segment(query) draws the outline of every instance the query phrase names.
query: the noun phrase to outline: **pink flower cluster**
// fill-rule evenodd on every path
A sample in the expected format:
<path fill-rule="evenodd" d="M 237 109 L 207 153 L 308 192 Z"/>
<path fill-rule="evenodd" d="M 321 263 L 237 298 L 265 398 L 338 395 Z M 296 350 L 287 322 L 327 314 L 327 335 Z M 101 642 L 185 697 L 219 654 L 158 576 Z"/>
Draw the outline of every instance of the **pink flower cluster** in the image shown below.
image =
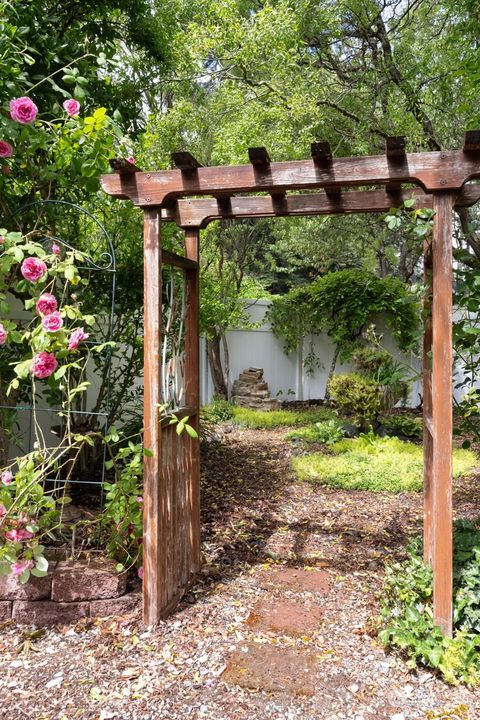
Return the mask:
<path fill-rule="evenodd" d="M 43 351 L 34 356 L 31 367 L 31 371 L 34 376 L 39 379 L 43 379 L 52 375 L 58 367 L 58 362 L 55 355 Z"/>
<path fill-rule="evenodd" d="M 22 263 L 20 270 L 23 277 L 27 280 L 31 282 L 36 282 L 42 278 L 47 272 L 47 267 L 45 263 L 41 260 L 35 257 L 27 257 Z"/>
<path fill-rule="evenodd" d="M 54 295 L 50 293 L 43 293 L 38 299 L 36 303 L 36 308 L 38 313 L 44 316 L 47 316 L 53 313 L 57 310 L 57 301 Z"/>
<path fill-rule="evenodd" d="M 10 143 L 4 140 L 0 140 L 0 158 L 8 158 L 12 156 L 13 154 L 13 148 Z"/>
<path fill-rule="evenodd" d="M 11 571 L 14 576 L 18 576 L 22 574 L 25 570 L 29 570 L 33 569 L 34 565 L 34 561 L 30 560 L 22 559 L 17 561 L 11 565 Z"/>
<path fill-rule="evenodd" d="M 78 115 L 80 111 L 80 104 L 76 99 L 71 98 L 63 102 L 63 107 L 69 116 L 73 117 Z"/>
<path fill-rule="evenodd" d="M 76 350 L 81 341 L 88 340 L 89 334 L 85 332 L 83 327 L 79 327 L 79 328 L 73 331 L 70 336 L 68 346 L 68 350 Z"/>
<path fill-rule="evenodd" d="M 5 344 L 7 340 L 8 334 L 4 327 L 2 323 L 0 323 L 0 346 Z"/>
<path fill-rule="evenodd" d="M 13 120 L 21 124 L 30 124 L 34 122 L 38 113 L 38 108 L 30 98 L 24 96 L 22 97 L 10 100 L 10 115 Z"/>
<path fill-rule="evenodd" d="M 59 312 L 55 310 L 42 318 L 42 327 L 46 332 L 51 333 L 58 332 L 62 328 L 63 324 L 63 320 Z"/>
<path fill-rule="evenodd" d="M 13 542 L 20 542 L 34 538 L 34 533 L 23 528 L 17 528 L 5 532 L 5 538 Z"/>
<path fill-rule="evenodd" d="M 8 470 L 4 470 L 0 475 L 0 479 L 3 485 L 9 485 L 12 483 L 13 479 L 13 474 Z"/>

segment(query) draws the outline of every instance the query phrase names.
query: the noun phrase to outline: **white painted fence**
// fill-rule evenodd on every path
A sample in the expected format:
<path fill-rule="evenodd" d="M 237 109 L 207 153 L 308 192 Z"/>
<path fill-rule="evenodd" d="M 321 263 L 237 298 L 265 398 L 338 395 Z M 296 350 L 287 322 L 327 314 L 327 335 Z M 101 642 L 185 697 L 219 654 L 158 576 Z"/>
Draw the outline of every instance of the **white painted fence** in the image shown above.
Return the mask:
<path fill-rule="evenodd" d="M 230 361 L 229 388 L 243 370 L 251 366 L 264 368 L 264 376 L 273 397 L 277 396 L 281 400 L 299 400 L 320 399 L 324 397 L 328 375 L 334 352 L 334 347 L 327 335 L 314 335 L 305 337 L 302 347 L 295 352 L 286 355 L 283 350 L 283 342 L 275 337 L 264 317 L 270 303 L 264 300 L 247 302 L 248 314 L 253 322 L 257 324 L 256 328 L 246 330 L 236 329 L 227 333 Z M 412 374 L 418 374 L 421 367 L 421 361 L 412 354 L 407 355 L 400 353 L 389 329 L 381 317 L 375 323 L 379 333 L 383 334 L 382 344 L 400 361 L 412 368 Z M 205 341 L 201 339 L 201 403 L 205 404 L 211 401 L 214 391 L 206 357 Z M 312 349 L 319 362 L 314 374 L 309 374 L 305 371 L 303 359 Z M 421 391 L 421 382 L 419 378 L 412 383 L 409 405 L 416 406 L 419 402 Z M 337 364 L 336 372 L 348 372 L 352 366 Z"/>

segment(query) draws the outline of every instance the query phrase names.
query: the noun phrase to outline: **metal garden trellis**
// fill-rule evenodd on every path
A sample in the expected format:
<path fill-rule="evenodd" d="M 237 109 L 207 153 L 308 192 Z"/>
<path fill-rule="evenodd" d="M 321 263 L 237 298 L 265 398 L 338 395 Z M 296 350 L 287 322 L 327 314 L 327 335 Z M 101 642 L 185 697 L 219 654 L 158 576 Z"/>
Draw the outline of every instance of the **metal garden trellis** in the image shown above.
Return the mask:
<path fill-rule="evenodd" d="M 157 407 L 162 403 L 161 338 L 161 299 L 162 265 L 169 264 L 183 269 L 186 283 L 185 335 L 185 403 L 178 411 L 179 417 L 187 415 L 198 425 L 199 406 L 198 283 L 200 229 L 213 220 L 265 217 L 384 212 L 413 196 L 416 207 L 432 207 L 435 212 L 432 238 L 425 245 L 425 278 L 427 283 L 423 373 L 424 395 L 424 557 L 434 570 L 434 620 L 446 635 L 452 634 L 452 213 L 454 207 L 473 205 L 480 197 L 479 186 L 464 187 L 468 180 L 480 177 L 480 131 L 468 131 L 460 151 L 407 153 L 404 137 L 387 137 L 385 156 L 333 158 L 328 142 L 313 142 L 310 160 L 273 163 L 264 147 L 248 149 L 250 164 L 237 166 L 204 167 L 188 152 L 173 153 L 172 160 L 177 169 L 147 173 L 123 160 L 113 163 L 114 174 L 101 176 L 103 190 L 116 198 L 128 199 L 144 210 L 145 403 L 144 408 L 145 445 L 154 453 L 144 461 L 144 620 L 152 625 L 173 608 L 200 564 L 199 447 L 193 439 L 176 436 L 162 421 Z M 185 257 L 168 253 L 161 249 L 161 224 L 172 220 L 185 230 Z"/>
<path fill-rule="evenodd" d="M 88 224 L 90 229 L 89 236 L 90 248 L 83 267 L 78 268 L 89 273 L 106 273 L 111 279 L 108 292 L 110 302 L 106 320 L 107 324 L 106 341 L 112 340 L 116 284 L 116 260 L 113 244 L 103 224 L 87 210 L 73 203 L 61 200 L 50 199 L 32 202 L 22 206 L 15 213 L 13 217 L 21 231 L 31 233 L 35 240 L 50 247 L 55 243 L 61 248 L 71 251 L 80 250 L 73 245 L 72 236 L 78 235 L 79 223 Z M 104 407 L 97 410 L 76 407 L 74 415 L 79 418 L 85 419 L 94 417 L 105 432 L 109 424 L 110 409 L 109 405 L 112 358 L 111 346 L 107 346 L 104 362 L 104 371 L 106 379 L 106 399 Z M 0 405 L 0 411 L 27 413 L 30 415 L 28 437 L 26 442 L 28 450 L 32 449 L 33 439 L 32 435 L 33 405 L 27 402 L 13 407 L 9 405 Z M 84 479 L 69 479 L 70 484 L 84 484 L 100 486 L 102 497 L 105 478 L 106 445 L 104 446 L 100 477 Z M 36 402 L 35 411 L 57 417 L 63 409 Z M 92 339 L 85 342 L 86 345 L 97 345 L 96 341 Z M 62 431 L 62 417 L 60 416 L 60 434 Z M 93 242 L 96 233 L 97 243 Z"/>

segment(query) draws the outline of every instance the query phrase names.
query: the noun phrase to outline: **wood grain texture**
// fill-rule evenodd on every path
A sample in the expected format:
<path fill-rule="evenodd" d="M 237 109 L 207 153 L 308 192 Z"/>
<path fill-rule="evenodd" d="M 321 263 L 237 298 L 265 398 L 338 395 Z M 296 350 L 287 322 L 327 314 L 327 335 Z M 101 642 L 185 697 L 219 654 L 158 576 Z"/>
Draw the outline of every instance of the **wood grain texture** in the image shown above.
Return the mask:
<path fill-rule="evenodd" d="M 158 406 L 162 401 L 161 392 L 160 333 L 161 323 L 161 238 L 160 233 L 161 221 L 159 209 L 147 209 L 144 213 L 144 439 L 145 447 L 153 452 L 153 457 L 144 457 L 144 513 L 143 558 L 144 577 L 143 584 L 144 620 L 147 625 L 153 625 L 159 622 L 167 602 L 165 579 L 166 567 L 165 500 L 166 496 L 162 472 L 161 427 Z"/>
<path fill-rule="evenodd" d="M 434 621 L 446 635 L 451 636 L 452 632 L 452 435 L 453 428 L 452 407 L 452 365 L 453 361 L 452 340 L 452 221 L 453 199 L 452 194 L 434 194 L 435 217 L 432 242 L 433 286 L 432 319 L 432 380 L 433 466 L 431 494 L 432 549 Z"/>
<path fill-rule="evenodd" d="M 191 173 L 178 170 L 136 173 L 132 177 L 115 174 L 101 176 L 102 189 L 109 194 L 121 198 L 128 198 L 140 206 L 164 205 L 166 201 L 190 195 L 206 195 L 265 192 L 313 189 L 328 186 L 352 187 L 366 185 L 384 185 L 390 183 L 411 183 L 421 185 L 426 191 L 459 190 L 469 179 L 480 177 L 480 159 L 477 154 L 460 151 L 408 153 L 400 157 L 374 156 L 331 159 L 331 163 L 322 165 L 312 159 L 269 164 L 263 169 L 251 165 L 202 167 Z"/>
<path fill-rule="evenodd" d="M 186 329 L 185 346 L 185 397 L 187 405 L 195 408 L 195 415 L 190 419 L 190 423 L 199 434 L 200 392 L 200 357 L 199 334 L 199 299 L 200 295 L 199 282 L 199 230 L 186 230 L 185 235 L 185 251 L 186 257 L 198 266 L 194 269 L 187 269 L 185 273 L 186 291 L 186 310 L 185 325 Z M 187 492 L 188 522 L 189 569 L 192 576 L 200 569 L 200 448 L 198 439 L 189 438 L 188 453 L 189 471 Z"/>
<path fill-rule="evenodd" d="M 326 187 L 325 192 L 300 195 L 241 196 L 214 198 L 180 199 L 169 207 L 162 209 L 162 220 L 173 221 L 183 228 L 196 227 L 204 228 L 214 220 L 268 217 L 326 215 L 386 212 L 392 207 L 397 207 L 411 197 L 415 199 L 414 208 L 433 207 L 433 195 L 424 193 L 420 188 L 396 188 L 393 194 L 388 190 L 357 191 L 353 190 L 342 193 L 341 197 L 332 197 L 327 194 L 330 189 Z M 473 205 L 480 199 L 480 186 L 472 185 L 464 188 L 456 194 L 455 207 L 463 207 Z"/>
<path fill-rule="evenodd" d="M 431 240 L 427 239 L 424 244 L 424 275 L 425 289 L 423 305 L 424 319 L 423 348 L 423 459 L 424 463 L 423 474 L 423 490 L 424 512 L 423 538 L 424 544 L 423 550 L 424 560 L 427 564 L 431 564 L 433 559 L 433 535 L 432 530 L 433 508 L 433 496 L 432 492 L 433 482 L 433 443 L 434 437 L 432 411 L 432 312 L 432 249 Z"/>

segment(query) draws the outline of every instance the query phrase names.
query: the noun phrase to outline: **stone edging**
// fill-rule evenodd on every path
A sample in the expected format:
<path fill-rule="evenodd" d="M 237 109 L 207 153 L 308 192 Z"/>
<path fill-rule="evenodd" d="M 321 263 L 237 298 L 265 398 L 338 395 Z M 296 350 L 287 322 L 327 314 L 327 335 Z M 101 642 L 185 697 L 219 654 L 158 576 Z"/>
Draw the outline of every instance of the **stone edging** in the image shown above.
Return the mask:
<path fill-rule="evenodd" d="M 41 578 L 31 577 L 26 584 L 21 584 L 17 578 L 11 575 L 0 577 L 0 621 L 14 620 L 19 623 L 41 626 L 48 625 L 73 623 L 84 617 L 104 617 L 132 612 L 141 604 L 141 592 L 126 592 L 126 574 L 117 572 L 113 561 L 96 559 L 91 561 L 85 560 L 50 562 L 48 574 Z"/>

